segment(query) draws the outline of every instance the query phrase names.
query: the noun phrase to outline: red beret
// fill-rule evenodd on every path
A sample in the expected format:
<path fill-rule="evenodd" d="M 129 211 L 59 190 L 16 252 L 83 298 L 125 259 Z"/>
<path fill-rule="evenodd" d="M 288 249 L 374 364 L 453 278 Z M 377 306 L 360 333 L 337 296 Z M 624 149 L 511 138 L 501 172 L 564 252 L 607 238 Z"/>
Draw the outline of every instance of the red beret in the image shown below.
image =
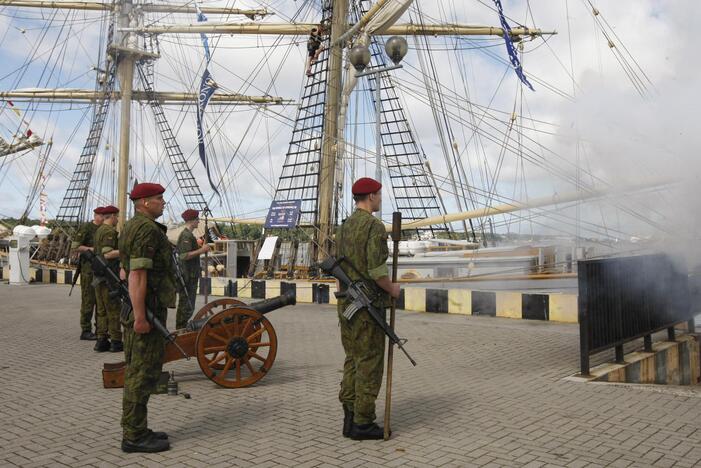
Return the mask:
<path fill-rule="evenodd" d="M 130 194 L 130 200 L 136 200 L 149 197 L 161 194 L 165 192 L 165 188 L 159 184 L 153 183 L 138 183 L 132 190 Z"/>
<path fill-rule="evenodd" d="M 382 184 L 379 182 L 371 178 L 364 177 L 359 179 L 353 184 L 352 189 L 352 195 L 364 195 L 374 193 L 378 191 L 382 188 Z"/>
<path fill-rule="evenodd" d="M 199 215 L 199 211 L 197 210 L 191 209 L 187 209 L 181 215 L 184 221 L 189 221 L 193 220 L 198 219 Z"/>
<path fill-rule="evenodd" d="M 93 210 L 94 214 L 104 214 L 103 211 L 103 207 L 97 207 Z"/>
<path fill-rule="evenodd" d="M 114 214 L 119 213 L 119 209 L 116 207 L 112 205 L 108 205 L 103 208 L 102 207 L 101 214 L 105 215 L 110 214 Z"/>

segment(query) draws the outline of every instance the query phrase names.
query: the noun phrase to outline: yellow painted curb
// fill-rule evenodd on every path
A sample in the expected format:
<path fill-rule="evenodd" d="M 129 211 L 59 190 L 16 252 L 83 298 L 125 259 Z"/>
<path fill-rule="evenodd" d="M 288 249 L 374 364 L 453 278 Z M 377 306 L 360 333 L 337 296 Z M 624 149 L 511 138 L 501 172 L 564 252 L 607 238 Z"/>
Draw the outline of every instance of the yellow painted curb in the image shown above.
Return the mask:
<path fill-rule="evenodd" d="M 471 300 L 471 290 L 463 289 L 450 289 L 448 292 L 448 312 L 452 314 L 472 315 Z"/>
<path fill-rule="evenodd" d="M 512 292 L 498 291 L 496 294 L 496 316 L 499 317 L 513 318 L 522 319 L 522 294 L 518 292 Z"/>
<path fill-rule="evenodd" d="M 422 312 L 426 311 L 426 288 L 405 288 L 404 291 L 404 303 L 405 309 L 410 310 Z"/>
<path fill-rule="evenodd" d="M 573 294 L 567 294 L 551 293 L 549 296 L 549 320 L 570 323 L 578 323 L 578 310 L 577 295 Z"/>
<path fill-rule="evenodd" d="M 281 285 L 280 286 L 281 281 L 277 280 L 266 280 L 265 298 L 270 298 L 275 297 L 280 295 Z"/>
<path fill-rule="evenodd" d="M 237 282 L 237 297 L 244 298 L 251 298 L 252 290 L 252 280 L 245 278 L 240 278 L 236 280 Z"/>

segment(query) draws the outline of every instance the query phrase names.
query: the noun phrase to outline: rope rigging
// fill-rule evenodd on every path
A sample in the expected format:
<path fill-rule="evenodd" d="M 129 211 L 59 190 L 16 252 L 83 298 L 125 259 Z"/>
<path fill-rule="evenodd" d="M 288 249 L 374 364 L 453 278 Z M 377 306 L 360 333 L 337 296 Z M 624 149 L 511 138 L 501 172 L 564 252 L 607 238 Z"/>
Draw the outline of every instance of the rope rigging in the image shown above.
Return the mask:
<path fill-rule="evenodd" d="M 533 191 L 526 183 L 535 170 L 550 175 L 553 186 L 563 182 L 581 188 L 582 193 L 607 184 L 606 178 L 591 168 L 588 158 L 576 163 L 546 145 L 561 131 L 559 123 L 533 118 L 520 84 L 515 95 L 505 90 L 512 64 L 503 57 L 503 39 L 433 38 L 415 38 L 414 57 L 393 83 L 402 102 L 431 107 L 447 173 L 433 175 L 440 194 L 454 196 L 459 202 L 474 207 L 529 198 Z M 213 187 L 223 195 L 218 209 L 230 216 L 252 211 L 246 200 L 252 183 L 264 194 L 272 198 L 279 173 L 280 144 L 293 125 L 296 106 L 287 104 L 279 108 L 231 104 L 203 117 Z M 233 43 L 226 35 L 211 36 L 211 62 L 202 57 L 202 44 L 181 36 L 161 36 L 161 59 L 153 77 L 159 85 L 197 91 L 202 70 L 208 65 L 222 92 L 285 95 L 288 68 L 303 55 L 303 41 L 282 36 Z M 12 25 L 0 35 L 1 46 L 14 34 L 22 34 L 29 52 L 19 66 L 0 77 L 4 87 L 16 88 L 29 82 L 39 87 L 65 87 L 84 84 L 92 71 L 80 56 L 95 55 L 80 38 L 101 27 L 97 63 L 102 63 L 106 46 L 105 28 L 110 13 L 80 16 L 76 12 L 35 15 L 5 7 L 0 12 Z M 163 180 L 173 201 L 171 217 L 185 200 L 173 171 L 161 164 L 165 151 L 143 105 L 136 109 L 135 150 L 130 177 L 144 180 L 153 177 Z M 59 135 L 56 151 L 45 151 L 42 172 L 71 180 L 65 167 L 69 145 L 82 135 L 61 121 L 60 115 L 75 111 L 71 124 L 84 125 L 89 108 L 58 105 L 42 106 L 33 102 L 23 107 L 29 123 L 42 122 L 42 136 Z M 611 228 L 601 208 L 599 223 L 569 218 L 553 210 L 534 210 L 525 215 L 511 213 L 492 220 L 480 220 L 463 229 L 476 239 L 475 230 L 484 234 L 487 222 L 500 229 L 526 221 L 543 228 L 548 220 L 565 219 L 565 230 L 583 228 L 607 240 L 622 233 Z M 528 38 L 528 50 L 519 50 L 521 60 L 544 46 L 539 55 L 550 54 L 572 84 L 571 91 L 553 79 L 528 72 L 528 79 L 547 95 L 570 101 L 578 94 L 570 35 L 569 64 L 562 61 L 547 38 Z M 637 91 L 642 95 L 652 90 L 652 82 L 608 22 L 589 0 L 581 0 L 605 39 L 616 46 L 610 50 Z M 352 176 L 360 174 L 362 163 L 372 166 L 373 150 L 365 124 L 371 109 L 355 105 L 356 116 L 349 120 L 346 163 Z M 15 157 L 0 161 L 0 184 L 9 182 L 18 192 L 28 192 L 25 212 L 32 210 L 38 194 L 37 175 L 41 154 L 29 163 Z M 90 202 L 114 199 L 115 162 L 113 144 L 101 146 L 93 173 L 94 182 L 88 193 Z M 197 160 L 197 147 L 190 143 L 196 109 L 190 105 L 164 105 L 175 136 L 187 142 L 182 151 L 191 168 Z M 287 21 L 317 21 L 321 11 L 319 1 L 307 0 L 291 3 L 282 1 L 259 1 Z M 444 0 L 436 6 L 438 14 L 432 16 L 415 4 L 410 13 L 417 22 L 459 23 L 459 2 Z M 485 93 L 471 81 L 470 51 L 500 67 Z M 615 208 L 665 233 L 665 216 L 646 207 L 620 202 Z M 249 66 L 233 69 L 229 62 L 232 51 L 255 54 L 258 60 Z M 150 16 L 144 24 L 175 23 L 193 15 L 172 13 Z M 111 109 L 106 141 L 117 142 L 117 122 Z M 490 1 L 478 0 L 464 10 L 479 4 L 494 14 L 499 12 Z M 532 5 L 527 0 L 523 16 L 536 26 Z M 423 128 L 415 122 L 416 115 L 408 115 L 412 129 Z M 214 203 L 214 192 L 204 193 L 208 203 Z M 56 212 L 56 202 L 49 196 L 48 207 Z M 513 181 L 504 174 L 515 166 Z M 22 22 L 46 21 L 42 27 Z M 2 132 L 14 128 L 0 121 Z M 521 24 L 517 19 L 504 15 L 511 24 Z M 439 68 L 447 58 L 448 68 Z M 15 170 L 23 177 L 13 177 Z"/>

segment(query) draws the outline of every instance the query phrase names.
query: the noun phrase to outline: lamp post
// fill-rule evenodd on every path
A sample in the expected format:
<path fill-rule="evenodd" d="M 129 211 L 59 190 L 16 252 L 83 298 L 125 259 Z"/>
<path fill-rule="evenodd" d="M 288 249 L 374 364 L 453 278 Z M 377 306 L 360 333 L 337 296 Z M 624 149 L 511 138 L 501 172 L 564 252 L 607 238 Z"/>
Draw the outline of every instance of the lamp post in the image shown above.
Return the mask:
<path fill-rule="evenodd" d="M 380 105 L 381 95 L 381 91 L 380 74 L 392 70 L 402 68 L 401 62 L 408 50 L 408 46 L 407 42 L 403 37 L 397 36 L 393 36 L 385 42 L 385 52 L 394 64 L 389 66 L 372 68 L 364 72 L 370 61 L 371 55 L 367 46 L 359 45 L 352 48 L 349 53 L 349 60 L 358 73 L 356 73 L 356 77 L 373 76 L 375 80 L 376 138 L 376 166 L 375 179 L 381 183 L 382 179 L 381 150 L 382 145 L 381 136 L 381 109 Z M 382 209 L 380 204 L 380 208 L 377 213 L 377 218 L 382 219 Z"/>

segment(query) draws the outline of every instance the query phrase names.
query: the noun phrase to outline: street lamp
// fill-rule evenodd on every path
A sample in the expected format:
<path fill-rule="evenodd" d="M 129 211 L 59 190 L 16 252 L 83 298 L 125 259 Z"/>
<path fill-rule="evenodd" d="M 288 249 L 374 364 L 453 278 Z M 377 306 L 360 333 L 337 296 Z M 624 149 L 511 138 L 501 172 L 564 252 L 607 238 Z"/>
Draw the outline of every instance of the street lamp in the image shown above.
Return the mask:
<path fill-rule="evenodd" d="M 381 110 L 380 106 L 381 94 L 380 74 L 392 70 L 403 68 L 400 63 L 408 51 L 408 45 L 405 38 L 398 36 L 393 36 L 385 42 L 385 51 L 387 55 L 394 64 L 389 66 L 381 67 L 374 67 L 366 71 L 364 71 L 369 63 L 371 55 L 367 46 L 359 45 L 352 48 L 349 53 L 349 60 L 358 73 L 356 73 L 356 77 L 369 76 L 373 76 L 375 81 L 376 134 L 376 170 L 375 177 L 380 183 L 382 182 L 381 149 L 382 144 L 381 137 Z M 381 206 L 377 213 L 377 218 L 382 219 L 382 209 Z"/>

